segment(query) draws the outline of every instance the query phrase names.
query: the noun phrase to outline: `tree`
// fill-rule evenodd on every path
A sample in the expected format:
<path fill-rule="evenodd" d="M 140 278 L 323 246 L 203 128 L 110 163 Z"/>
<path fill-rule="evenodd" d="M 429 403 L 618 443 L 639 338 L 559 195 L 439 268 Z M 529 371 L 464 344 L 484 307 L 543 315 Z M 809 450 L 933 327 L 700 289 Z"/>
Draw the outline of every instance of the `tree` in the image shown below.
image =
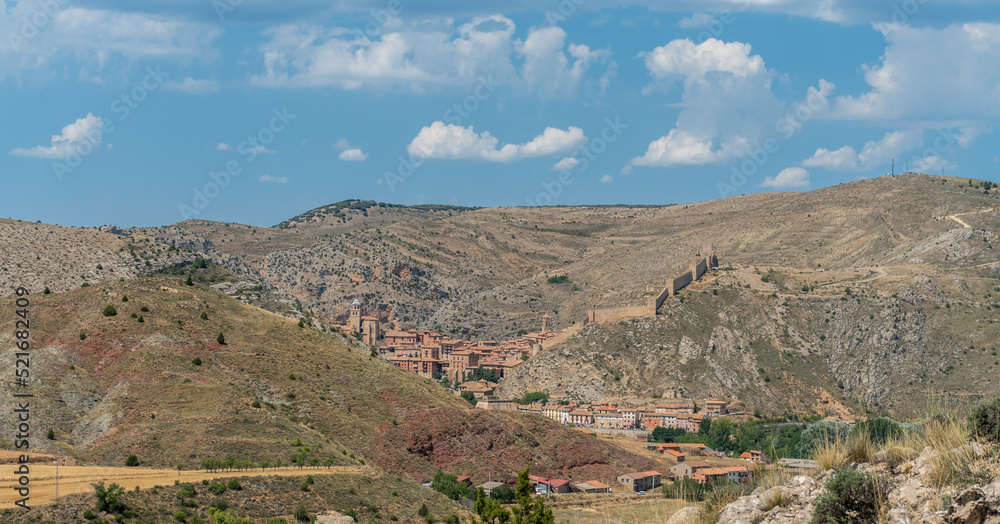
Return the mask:
<path fill-rule="evenodd" d="M 734 451 L 736 447 L 730 438 L 733 434 L 735 430 L 734 424 L 727 418 L 720 418 L 713 421 L 710 428 L 709 435 L 712 447 L 719 451 Z"/>
<path fill-rule="evenodd" d="M 1000 443 L 1000 395 L 991 401 L 984 402 L 978 405 L 969 415 L 968 420 L 974 438 L 987 442 Z"/>
<path fill-rule="evenodd" d="M 104 309 L 102 313 L 104 317 L 116 316 L 118 313 L 116 309 L 113 305 L 107 305 Z"/>
<path fill-rule="evenodd" d="M 425 503 L 423 503 L 418 510 L 418 515 L 422 517 L 426 517 L 429 513 L 429 509 L 427 507 Z"/>
<path fill-rule="evenodd" d="M 127 457 L 125 464 L 126 467 L 136 467 L 139 465 L 139 461 L 136 455 L 132 454 Z"/>
<path fill-rule="evenodd" d="M 46 438 L 49 440 L 55 440 L 55 436 L 54 431 L 53 429 L 49 429 L 47 433 Z"/>
<path fill-rule="evenodd" d="M 468 391 L 465 391 L 461 393 L 461 397 L 471 404 L 475 405 L 477 404 L 477 400 L 472 392 Z"/>
<path fill-rule="evenodd" d="M 666 443 L 675 442 L 676 438 L 684 435 L 688 432 L 681 428 L 667 428 L 658 426 L 652 432 L 648 440 L 650 442 L 657 442 Z"/>
<path fill-rule="evenodd" d="M 191 275 L 188 275 L 188 276 L 185 282 L 185 285 L 189 286 L 193 286 L 194 284 Z"/>
<path fill-rule="evenodd" d="M 201 361 L 200 357 L 196 357 L 192 360 L 192 364 L 196 365 L 194 366 L 198 366 L 202 365 L 202 359 Z"/>
<path fill-rule="evenodd" d="M 526 392 L 522 397 L 519 402 L 521 404 L 531 404 L 536 401 L 541 401 L 542 404 L 547 404 L 549 399 L 549 394 L 544 392 Z"/>
<path fill-rule="evenodd" d="M 126 507 L 121 499 L 126 489 L 113 483 L 106 487 L 103 481 L 96 484 L 92 484 L 95 490 L 96 508 L 98 512 L 107 512 L 113 514 L 123 513 Z"/>
<path fill-rule="evenodd" d="M 217 338 L 217 342 L 221 345 L 226 345 L 226 341 L 223 333 L 221 332 L 220 332 Z"/>
<path fill-rule="evenodd" d="M 515 495 L 514 490 L 509 487 L 509 486 L 505 484 L 491 490 L 490 497 L 502 502 L 507 503 L 511 502 L 515 499 Z"/>
<path fill-rule="evenodd" d="M 822 444 L 833 443 L 844 440 L 850 432 L 851 428 L 848 424 L 842 422 L 829 420 L 821 420 L 809 425 L 800 435 L 797 449 L 798 457 L 811 457 L 814 450 Z"/>
<path fill-rule="evenodd" d="M 542 497 L 537 497 L 533 501 L 531 495 L 531 485 L 528 478 L 530 466 L 518 474 L 518 481 L 514 490 L 518 505 L 513 508 L 512 515 L 514 524 L 554 524 L 555 520 L 551 509 L 546 508 Z"/>
<path fill-rule="evenodd" d="M 122 299 L 120 300 L 123 302 L 128 302 L 129 300 L 127 296 L 128 295 L 123 295 Z"/>
<path fill-rule="evenodd" d="M 200 318 L 203 320 L 208 320 L 208 316 L 207 312 L 203 311 L 202 311 L 200 315 Z"/>
<path fill-rule="evenodd" d="M 897 422 L 887 417 L 876 417 L 878 418 L 864 420 L 856 423 L 850 434 L 856 434 L 867 433 L 872 443 L 881 445 L 891 438 L 899 437 L 902 433 L 902 429 Z"/>
<path fill-rule="evenodd" d="M 51 294 L 51 290 L 47 287 L 45 287 L 43 293 L 44 294 Z"/>
<path fill-rule="evenodd" d="M 438 470 L 433 479 L 431 484 L 431 488 L 443 494 L 453 500 L 458 500 L 462 497 L 471 498 L 473 494 L 470 488 L 467 484 L 457 481 L 457 476 L 452 474 L 448 474 Z"/>
<path fill-rule="evenodd" d="M 704 435 L 709 435 L 712 422 L 712 418 L 708 417 L 704 417 L 699 424 L 699 434 Z"/>

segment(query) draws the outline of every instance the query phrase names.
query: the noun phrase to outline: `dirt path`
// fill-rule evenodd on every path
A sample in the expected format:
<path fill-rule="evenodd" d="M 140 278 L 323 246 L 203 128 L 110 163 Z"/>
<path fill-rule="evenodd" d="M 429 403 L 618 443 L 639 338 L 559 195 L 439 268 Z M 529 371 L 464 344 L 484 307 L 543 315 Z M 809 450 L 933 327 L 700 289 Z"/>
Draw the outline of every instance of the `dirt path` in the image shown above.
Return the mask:
<path fill-rule="evenodd" d="M 59 497 L 76 493 L 93 493 L 92 484 L 103 481 L 107 484 L 114 482 L 132 491 L 137 485 L 142 489 L 173 484 L 176 479 L 182 482 L 199 482 L 204 479 L 215 479 L 250 476 L 295 476 L 312 474 L 319 475 L 331 473 L 363 475 L 373 477 L 378 475 L 374 469 L 355 466 L 288 468 L 268 469 L 265 473 L 258 468 L 249 471 L 209 472 L 204 470 L 182 471 L 157 469 L 86 466 L 59 466 Z M 32 463 L 30 467 L 30 506 L 54 503 L 56 465 Z M 14 465 L 6 464 L 0 482 L 0 509 L 14 507 L 14 501 L 19 498 L 13 489 L 17 483 L 17 478 L 13 476 Z"/>
<path fill-rule="evenodd" d="M 971 226 L 963 220 L 957 217 L 959 216 L 956 215 L 950 215 L 945 218 L 954 221 L 960 224 L 966 229 L 971 229 Z"/>

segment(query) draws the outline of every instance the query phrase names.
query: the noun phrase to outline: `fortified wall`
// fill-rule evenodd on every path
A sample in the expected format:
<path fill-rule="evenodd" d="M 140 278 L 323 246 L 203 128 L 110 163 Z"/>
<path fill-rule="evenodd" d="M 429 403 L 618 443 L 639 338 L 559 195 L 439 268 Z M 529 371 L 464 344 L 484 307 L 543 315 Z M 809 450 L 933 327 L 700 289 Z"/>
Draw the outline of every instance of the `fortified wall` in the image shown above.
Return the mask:
<path fill-rule="evenodd" d="M 621 307 L 589 310 L 586 323 L 604 322 L 644 316 L 655 317 L 658 310 L 666 300 L 691 283 L 698 280 L 710 269 L 719 266 L 712 242 L 702 245 L 695 260 L 686 268 L 678 268 L 679 273 L 667 280 L 666 285 L 662 289 L 652 285 L 648 289 L 656 294 L 649 298 L 645 306 Z"/>

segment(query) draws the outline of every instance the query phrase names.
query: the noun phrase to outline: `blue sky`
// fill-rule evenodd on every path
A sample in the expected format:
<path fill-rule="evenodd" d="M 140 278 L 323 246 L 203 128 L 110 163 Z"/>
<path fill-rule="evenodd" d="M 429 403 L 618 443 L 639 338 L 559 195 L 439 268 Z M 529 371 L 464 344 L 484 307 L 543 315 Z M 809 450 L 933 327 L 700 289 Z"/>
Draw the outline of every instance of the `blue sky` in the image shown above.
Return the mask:
<path fill-rule="evenodd" d="M 3 192 L 0 216 L 72 225 L 157 225 L 195 218 L 270 225 L 311 208 L 351 197 L 406 204 L 435 203 L 486 206 L 619 203 L 681 203 L 759 191 L 807 190 L 887 173 L 894 157 L 897 168 L 1000 181 L 1000 150 L 994 128 L 1000 117 L 1000 10 L 987 0 L 949 2 L 833 0 L 810 2 L 774 0 L 490 2 L 367 0 L 265 2 L 260 0 L 0 0 L 0 104 Z"/>

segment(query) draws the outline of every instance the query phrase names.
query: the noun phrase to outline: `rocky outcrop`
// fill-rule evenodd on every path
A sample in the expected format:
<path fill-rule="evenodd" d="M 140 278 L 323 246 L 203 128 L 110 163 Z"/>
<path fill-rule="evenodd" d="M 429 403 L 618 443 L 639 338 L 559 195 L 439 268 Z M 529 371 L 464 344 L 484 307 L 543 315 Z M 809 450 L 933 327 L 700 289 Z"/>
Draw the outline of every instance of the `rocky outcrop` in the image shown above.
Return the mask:
<path fill-rule="evenodd" d="M 940 488 L 930 485 L 928 478 L 930 460 L 935 453 L 931 448 L 927 448 L 912 460 L 896 464 L 884 462 L 854 465 L 862 473 L 891 476 L 891 489 L 887 495 L 886 521 L 891 524 L 1000 524 L 1000 480 L 984 485 L 973 485 L 963 489 L 953 486 Z M 796 476 L 785 484 L 768 489 L 760 488 L 728 505 L 720 512 L 718 524 L 789 524 L 812 521 L 816 500 L 826 492 L 826 481 L 833 475 L 834 469 L 815 476 Z M 975 447 L 977 452 L 984 454 L 985 448 Z"/>

